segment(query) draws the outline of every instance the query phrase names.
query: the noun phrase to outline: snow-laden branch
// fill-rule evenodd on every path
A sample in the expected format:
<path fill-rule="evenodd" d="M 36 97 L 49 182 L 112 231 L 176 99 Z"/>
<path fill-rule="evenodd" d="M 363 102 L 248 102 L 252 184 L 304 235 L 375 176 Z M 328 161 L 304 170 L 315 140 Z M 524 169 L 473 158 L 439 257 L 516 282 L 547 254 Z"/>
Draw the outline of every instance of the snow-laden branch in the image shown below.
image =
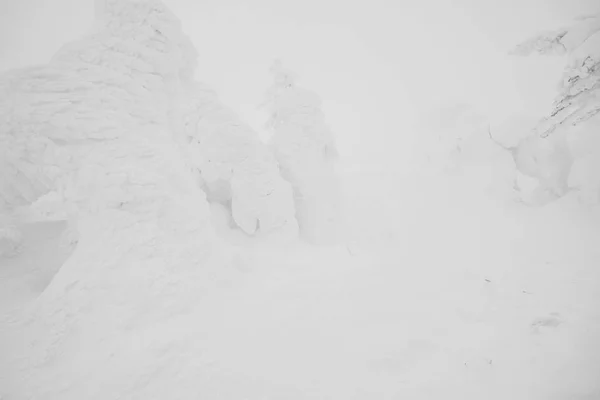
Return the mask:
<path fill-rule="evenodd" d="M 563 55 L 567 53 L 567 50 L 565 46 L 561 41 L 568 31 L 563 29 L 552 31 L 546 31 L 531 38 L 516 46 L 516 47 L 508 53 L 514 56 L 528 56 L 535 53 L 546 55 Z"/>
<path fill-rule="evenodd" d="M 592 118 L 600 112 L 600 94 L 597 90 L 600 86 L 600 15 L 589 15 L 578 18 L 572 26 L 549 32 L 545 32 L 517 46 L 510 54 L 520 56 L 526 56 L 534 53 L 543 54 L 559 54 L 568 56 L 568 61 L 559 84 L 559 93 L 555 100 L 549 113 L 534 129 L 535 134 L 545 137 L 549 135 L 560 126 L 575 126 Z"/>
<path fill-rule="evenodd" d="M 600 64 L 600 29 L 583 42 L 571 52 L 569 61 L 565 69 L 559 85 L 559 93 L 553 104 L 549 115 L 536 127 L 535 132 L 543 137 L 547 136 L 560 126 L 576 126 L 592 118 L 600 112 Z"/>

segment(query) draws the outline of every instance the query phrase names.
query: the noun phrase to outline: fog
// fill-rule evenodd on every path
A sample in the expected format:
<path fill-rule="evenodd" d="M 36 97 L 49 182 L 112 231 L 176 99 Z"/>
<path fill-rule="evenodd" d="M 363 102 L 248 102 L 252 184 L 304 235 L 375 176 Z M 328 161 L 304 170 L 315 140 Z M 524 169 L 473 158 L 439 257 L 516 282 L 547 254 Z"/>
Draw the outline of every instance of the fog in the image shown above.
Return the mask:
<path fill-rule="evenodd" d="M 501 121 L 511 113 L 527 110 L 543 114 L 554 95 L 554 84 L 562 66 L 562 59 L 534 57 L 526 59 L 509 58 L 506 54 L 514 45 L 541 30 L 554 28 L 569 22 L 571 18 L 591 10 L 596 5 L 593 0 L 566 1 L 530 0 L 522 1 L 464 0 L 460 1 L 398 2 L 380 0 L 351 3 L 333 0 L 312 0 L 299 2 L 260 0 L 249 3 L 242 1 L 213 1 L 167 0 L 166 4 L 181 18 L 185 32 L 192 38 L 201 56 L 196 78 L 214 87 L 221 98 L 260 133 L 266 116 L 257 108 L 269 83 L 268 67 L 274 58 L 281 58 L 301 79 L 301 84 L 317 92 L 323 100 L 328 121 L 337 135 L 341 154 L 355 157 L 361 148 L 361 159 L 371 159 L 383 143 L 406 149 L 415 116 L 427 113 L 431 108 L 459 102 L 470 103 L 494 120 Z M 0 70 L 46 62 L 63 44 L 85 34 L 93 19 L 93 0 L 23 0 L 18 2 L 3 0 L 0 6 Z"/>
<path fill-rule="evenodd" d="M 181 72 L 191 58 L 180 57 L 181 35 L 162 35 L 174 26 L 153 4 L 139 9 L 139 27 L 129 24 L 130 8 L 114 5 L 112 23 L 139 39 L 133 45 L 114 36 L 86 37 L 81 44 L 100 49 L 91 62 L 76 51 L 63 54 L 66 60 L 4 82 L 0 151 L 0 400 L 40 399 L 49 400 L 126 398 L 239 400 L 294 399 L 598 399 L 597 371 L 600 364 L 598 297 L 599 231 L 598 196 L 585 205 L 577 192 L 539 199 L 554 181 L 571 159 L 560 152 L 533 172 L 522 172 L 540 152 L 532 144 L 520 159 L 487 137 L 487 124 L 524 136 L 551 107 L 565 59 L 560 57 L 508 57 L 509 49 L 542 30 L 555 29 L 598 7 L 597 0 L 534 0 L 390 1 L 165 0 L 200 53 L 195 79 L 213 87 L 221 102 Z M 94 20 L 94 0 L 0 0 L 0 71 L 48 62 L 60 47 L 85 35 Z M 268 72 L 275 58 L 299 76 L 299 85 L 275 100 L 270 114 L 259 107 L 274 78 Z M 589 194 L 599 193 L 597 153 L 590 151 L 582 169 Z M 238 121 L 238 116 L 265 138 L 267 116 L 275 119 L 274 140 L 268 148 Z M 332 226 L 330 245 L 311 245 L 302 230 L 325 231 Z M 151 49 L 157 39 L 168 41 L 169 69 Z M 323 101 L 324 119 L 317 104 L 302 88 L 313 90 Z M 2 245 L 14 251 L 4 258 Z"/>

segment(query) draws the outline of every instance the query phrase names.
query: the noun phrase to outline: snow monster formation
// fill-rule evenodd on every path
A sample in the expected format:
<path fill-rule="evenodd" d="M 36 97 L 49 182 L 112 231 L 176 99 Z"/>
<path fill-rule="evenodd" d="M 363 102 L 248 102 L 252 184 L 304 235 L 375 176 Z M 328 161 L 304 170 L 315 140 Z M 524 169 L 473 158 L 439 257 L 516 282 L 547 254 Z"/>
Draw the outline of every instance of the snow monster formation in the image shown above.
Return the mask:
<path fill-rule="evenodd" d="M 269 148 L 261 142 L 257 134 L 234 113 L 219 102 L 215 93 L 207 87 L 199 83 L 193 83 L 184 88 L 177 100 L 177 105 L 172 112 L 173 129 L 194 170 L 198 172 L 201 186 L 206 193 L 210 203 L 225 208 L 232 218 L 231 223 L 250 235 L 276 233 L 277 237 L 296 238 L 298 233 L 291 185 L 281 177 L 277 161 Z"/>
<path fill-rule="evenodd" d="M 138 350 L 127 343 L 139 334 L 139 327 L 151 329 L 155 321 L 180 317 L 201 302 L 204 289 L 217 278 L 235 272 L 231 249 L 214 234 L 207 198 L 231 204 L 233 217 L 244 231 L 255 234 L 278 231 L 294 232 L 293 198 L 290 186 L 281 178 L 273 156 L 215 97 L 193 80 L 198 54 L 182 30 L 178 19 L 158 0 L 103 0 L 97 2 L 97 19 L 92 33 L 63 47 L 48 64 L 9 72 L 0 77 L 0 175 L 3 215 L 44 198 L 60 198 L 76 232 L 77 247 L 40 295 L 15 318 L 14 326 L 4 326 L 0 334 L 15 334 L 24 346 L 18 349 L 0 349 L 10 370 L 0 371 L 1 396 L 17 399 L 34 398 L 47 399 L 96 398 L 88 391 L 93 387 L 113 387 L 117 392 L 107 397 L 117 398 L 129 390 L 140 370 Z M 97 366 L 111 373 L 100 376 L 95 373 Z M 79 344 L 77 353 L 69 350 L 73 342 Z M 128 332 L 116 337 L 114 332 Z"/>
<path fill-rule="evenodd" d="M 83 218 L 108 210 L 145 214 L 150 221 L 165 206 L 180 214 L 186 225 L 204 226 L 209 213 L 201 188 L 207 192 L 210 200 L 215 198 L 215 188 L 224 188 L 217 197 L 229 210 L 236 225 L 248 234 L 266 234 L 283 229 L 292 236 L 297 232 L 291 186 L 281 178 L 275 158 L 254 132 L 218 101 L 214 93 L 193 80 L 198 55 L 191 42 L 181 31 L 180 22 L 158 1 L 97 1 L 97 19 L 94 29 L 87 37 L 64 46 L 49 64 L 11 71 L 0 76 L 0 210 L 3 222 L 0 232 L 4 253 L 15 253 L 19 244 L 18 221 L 10 216 L 19 207 L 31 204 L 48 192 L 57 191 L 64 199 L 71 220 L 70 241 L 81 234 Z"/>
<path fill-rule="evenodd" d="M 600 175 L 597 171 L 600 166 L 600 143 L 598 132 L 600 119 L 600 13 L 579 17 L 569 26 L 541 33 L 525 41 L 514 48 L 510 54 L 517 56 L 527 56 L 534 54 L 566 56 L 566 63 L 562 76 L 557 85 L 558 93 L 547 115 L 532 127 L 530 135 L 511 152 L 521 155 L 520 160 L 515 159 L 518 168 L 539 181 L 538 191 L 546 194 L 547 202 L 564 196 L 574 190 L 579 192 L 579 199 L 586 205 L 600 205 Z"/>
<path fill-rule="evenodd" d="M 340 188 L 340 182 L 335 173 L 335 165 L 338 155 L 334 137 L 325 120 L 324 114 L 321 109 L 321 101 L 315 93 L 297 86 L 294 74 L 284 68 L 279 60 L 275 60 L 270 70 L 274 78 L 274 83 L 268 92 L 265 105 L 269 107 L 270 118 L 267 125 L 273 133 L 270 144 L 279 163 L 282 175 L 293 187 L 297 218 L 301 235 L 307 242 L 315 244 L 334 244 L 341 238 L 342 220 Z"/>

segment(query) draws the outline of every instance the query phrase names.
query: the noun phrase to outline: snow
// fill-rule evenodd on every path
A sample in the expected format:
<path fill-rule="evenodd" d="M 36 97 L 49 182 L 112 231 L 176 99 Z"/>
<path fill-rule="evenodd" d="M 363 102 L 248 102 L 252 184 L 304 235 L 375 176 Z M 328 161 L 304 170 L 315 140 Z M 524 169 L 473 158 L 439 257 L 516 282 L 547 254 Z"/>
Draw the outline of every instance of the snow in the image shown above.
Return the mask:
<path fill-rule="evenodd" d="M 430 119 L 415 142 L 430 160 L 407 170 L 387 159 L 337 170 L 338 211 L 346 216 L 341 240 L 328 246 L 313 246 L 278 228 L 290 222 L 292 191 L 280 175 L 269 148 L 205 86 L 192 79 L 197 52 L 182 32 L 176 18 L 158 0 L 96 1 L 99 17 L 91 34 L 66 46 L 48 65 L 23 69 L 2 76 L 0 183 L 2 218 L 11 219 L 8 234 L 21 234 L 20 252 L 0 260 L 0 399 L 212 399 L 216 400 L 315 399 L 599 399 L 600 274 L 600 215 L 593 189 L 587 192 L 585 205 L 575 192 L 537 208 L 514 201 L 512 186 L 517 167 L 508 153 L 488 139 L 488 117 L 467 103 L 424 116 Z M 571 139 L 592 136 L 596 120 L 589 120 L 577 136 L 562 137 L 580 155 L 570 183 L 591 189 L 596 184 L 597 154 Z M 494 124 L 500 143 L 513 147 L 531 119 L 527 113 Z M 299 105 L 320 106 L 315 96 L 303 94 L 286 115 L 299 125 L 315 120 L 299 118 Z M 273 227 L 271 234 L 256 234 L 258 228 Z M 440 141 L 437 153 L 422 150 Z M 333 143 L 325 134 L 318 139 Z"/>
<path fill-rule="evenodd" d="M 321 107 L 321 102 L 317 94 L 296 85 L 294 74 L 284 69 L 278 59 L 271 68 L 275 82 L 268 92 L 265 104 L 270 106 L 270 117 L 267 124 L 273 131 L 269 144 L 279 164 L 281 176 L 288 181 L 293 189 L 295 209 L 301 236 L 312 243 L 331 243 L 339 240 L 339 231 L 343 218 L 339 210 L 341 206 L 339 183 L 335 173 L 335 164 L 338 154 L 334 136 L 327 125 Z"/>
<path fill-rule="evenodd" d="M 555 100 L 550 113 L 541 120 L 532 132 L 543 137 L 549 136 L 557 129 L 578 125 L 594 117 L 599 111 L 597 90 L 598 86 L 598 65 L 600 42 L 600 15 L 591 15 L 576 19 L 576 23 L 569 27 L 550 33 L 543 33 L 517 46 L 511 53 L 512 55 L 527 56 L 536 53 L 545 55 L 555 53 L 569 56 L 562 77 L 559 83 L 559 93 Z"/>
<path fill-rule="evenodd" d="M 234 113 L 219 101 L 215 93 L 205 85 L 196 82 L 186 86 L 185 91 L 178 99 L 171 117 L 173 128 L 179 135 L 178 139 L 188 156 L 192 167 L 198 170 L 206 192 L 211 201 L 227 205 L 238 227 L 247 234 L 284 234 L 292 238 L 297 234 L 298 227 L 295 219 L 292 188 L 280 175 L 276 160 L 266 145 L 260 141 L 259 136 Z"/>
<path fill-rule="evenodd" d="M 564 71 L 559 95 L 553 105 L 551 116 L 541 124 L 538 132 L 543 135 L 550 134 L 559 124 L 575 126 L 595 116 L 600 110 L 597 91 L 600 81 L 598 69 L 600 57 L 600 30 L 586 37 L 578 47 L 573 49 L 570 55 L 570 59 Z"/>
<path fill-rule="evenodd" d="M 152 286 L 164 284 L 160 266 L 150 260 L 127 271 L 112 268 L 94 273 L 105 288 L 89 286 L 85 292 L 73 285 L 71 301 L 56 310 L 82 322 L 61 346 L 52 361 L 18 372 L 21 363 L 3 364 L 7 398 L 24 398 L 28 390 L 37 398 L 165 398 L 261 399 L 266 398 L 384 398 L 398 396 L 427 399 L 442 396 L 468 398 L 584 398 L 598 394 L 596 374 L 600 353 L 594 343 L 600 328 L 597 300 L 598 222 L 564 204 L 552 210 L 503 209 L 470 194 L 466 188 L 459 194 L 450 188 L 462 185 L 457 177 L 444 188 L 439 182 L 408 181 L 401 187 L 384 183 L 408 177 L 381 174 L 347 175 L 353 182 L 354 215 L 369 215 L 371 223 L 354 230 L 350 247 L 318 248 L 302 245 L 278 249 L 271 246 L 247 246 L 239 256 L 246 261 L 233 270 L 223 269 L 193 273 L 182 265 L 171 271 L 170 288 L 156 289 L 155 296 L 146 292 L 144 281 L 151 278 Z M 31 320 L 20 325 L 5 325 L 2 344 L 49 340 L 41 322 Z M 20 346 L 3 348 L 8 361 L 32 354 Z M 48 294 L 22 300 L 38 307 L 47 307 Z M 389 204 L 382 203 L 369 187 L 385 187 Z M 183 272 L 194 280 L 186 284 L 173 278 Z M 394 201 L 406 204 L 402 211 L 393 208 Z M 82 302 L 94 291 L 94 301 Z M 99 281 L 87 276 L 83 284 Z M 59 317 L 46 315 L 44 323 Z M 29 284 L 34 293 L 43 289 Z"/>
<path fill-rule="evenodd" d="M 600 43 L 600 15 L 589 15 L 577 19 L 577 22 L 555 38 L 555 44 L 560 44 L 569 56 L 558 88 L 559 92 L 552 105 L 550 112 L 536 124 L 531 131 L 530 137 L 523 139 L 514 150 L 522 155 L 517 162 L 518 169 L 528 175 L 537 179 L 541 185 L 533 191 L 541 195 L 540 200 L 545 203 L 574 190 L 578 192 L 579 201 L 588 205 L 594 205 L 599 195 L 598 182 L 593 171 L 596 169 L 595 160 L 599 149 L 597 141 L 598 105 L 598 51 Z M 545 33 L 537 38 L 518 46 L 514 54 L 525 55 L 535 52 L 546 54 L 546 44 L 540 47 L 532 46 L 536 40 L 544 42 Z"/>

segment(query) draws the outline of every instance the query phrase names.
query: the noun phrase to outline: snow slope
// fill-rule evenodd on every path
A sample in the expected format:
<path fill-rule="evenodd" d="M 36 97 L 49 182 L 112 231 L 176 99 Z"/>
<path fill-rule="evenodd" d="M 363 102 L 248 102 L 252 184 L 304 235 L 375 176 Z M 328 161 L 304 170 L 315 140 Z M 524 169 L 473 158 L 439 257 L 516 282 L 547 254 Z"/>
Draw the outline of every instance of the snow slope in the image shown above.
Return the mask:
<path fill-rule="evenodd" d="M 347 193 L 353 200 L 354 215 L 369 216 L 370 224 L 358 220 L 349 245 L 333 248 L 246 246 L 239 255 L 245 260 L 225 276 L 223 269 L 192 273 L 182 266 L 175 271 L 197 278 L 188 284 L 172 280 L 166 289 L 151 296 L 138 281 L 148 279 L 138 266 L 128 269 L 138 280 L 137 285 L 119 270 L 109 269 L 97 274 L 110 294 L 87 302 L 74 285 L 71 301 L 53 310 L 67 318 L 77 318 L 82 322 L 43 364 L 24 364 L 37 351 L 24 345 L 33 341 L 51 341 L 43 323 L 27 320 L 6 323 L 1 336 L 7 360 L 22 360 L 3 364 L 5 398 L 75 399 L 79 398 L 186 399 L 385 399 L 389 398 L 538 399 L 596 399 L 600 392 L 596 377 L 600 358 L 596 338 L 600 331 L 597 267 L 600 255 L 595 246 L 599 238 L 598 220 L 566 203 L 548 210 L 502 209 L 471 192 L 458 178 L 448 178 L 445 182 L 382 174 L 353 174 L 345 178 L 362 186 Z M 160 285 L 158 262 L 148 260 L 143 269 L 153 272 L 153 285 Z M 46 294 L 31 303 L 48 311 Z M 385 187 L 386 193 L 367 190 L 372 187 Z M 385 194 L 389 202 L 383 203 L 379 194 Z"/>

